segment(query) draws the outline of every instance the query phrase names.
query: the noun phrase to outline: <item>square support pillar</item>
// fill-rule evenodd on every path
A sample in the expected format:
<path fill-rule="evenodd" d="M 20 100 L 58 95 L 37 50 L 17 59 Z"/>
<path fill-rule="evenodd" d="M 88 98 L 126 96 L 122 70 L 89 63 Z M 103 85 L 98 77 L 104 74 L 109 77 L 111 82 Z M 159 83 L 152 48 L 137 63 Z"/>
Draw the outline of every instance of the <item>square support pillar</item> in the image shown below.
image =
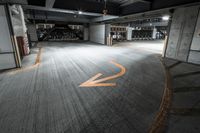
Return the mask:
<path fill-rule="evenodd" d="M 89 28 L 85 26 L 84 29 L 84 36 L 83 40 L 86 41 L 90 40 L 89 39 Z"/>
<path fill-rule="evenodd" d="M 127 36 L 126 37 L 128 38 L 125 38 L 129 41 L 133 40 L 132 39 L 132 28 L 131 27 L 127 27 Z"/>

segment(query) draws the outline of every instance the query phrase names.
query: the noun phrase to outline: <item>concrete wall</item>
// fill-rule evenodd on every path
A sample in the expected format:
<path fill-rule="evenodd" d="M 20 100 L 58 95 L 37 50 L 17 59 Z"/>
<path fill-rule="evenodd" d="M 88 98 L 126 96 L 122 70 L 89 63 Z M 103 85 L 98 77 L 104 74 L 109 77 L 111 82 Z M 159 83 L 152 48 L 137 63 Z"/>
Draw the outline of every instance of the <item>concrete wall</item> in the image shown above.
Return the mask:
<path fill-rule="evenodd" d="M 95 25 L 90 25 L 89 30 L 89 38 L 91 42 L 100 43 L 101 44 L 105 44 L 105 24 L 97 24 Z"/>
<path fill-rule="evenodd" d="M 166 51 L 165 56 L 166 57 L 182 61 L 186 62 L 190 61 L 188 60 L 191 46 L 193 39 L 195 28 L 196 25 L 199 12 L 199 6 L 195 6 L 193 7 L 182 8 L 175 10 L 175 11 L 172 18 L 172 21 L 170 29 L 169 37 Z"/>
<path fill-rule="evenodd" d="M 89 23 L 91 21 L 87 18 L 85 18 L 80 16 L 75 19 L 74 16 L 75 15 L 71 15 L 63 13 L 59 13 L 59 16 L 58 13 L 53 12 L 46 14 L 45 11 L 43 11 L 37 12 L 36 10 L 35 15 L 34 15 L 31 13 L 24 14 L 27 16 L 24 16 L 28 19 L 37 20 L 41 20 L 56 21 L 54 20 L 58 21 L 71 22 L 85 23 Z"/>
<path fill-rule="evenodd" d="M 10 32 L 8 23 L 6 15 L 5 9 L 3 5 L 0 5 L 0 32 L 1 30 L 0 35 L 0 70 L 3 69 L 7 69 L 16 67 L 15 59 L 14 56 L 14 52 L 12 44 Z"/>

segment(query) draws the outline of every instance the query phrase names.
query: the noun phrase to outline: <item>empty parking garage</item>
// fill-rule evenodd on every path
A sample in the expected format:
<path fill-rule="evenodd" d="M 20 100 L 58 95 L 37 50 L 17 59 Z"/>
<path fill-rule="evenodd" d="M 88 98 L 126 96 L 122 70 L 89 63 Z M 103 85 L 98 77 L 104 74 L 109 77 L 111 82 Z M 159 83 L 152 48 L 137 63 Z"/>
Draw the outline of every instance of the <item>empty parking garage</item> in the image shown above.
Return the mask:
<path fill-rule="evenodd" d="M 53 0 L 4 0 L 0 2 L 0 64 L 0 133 L 200 133 L 200 113 L 200 85 L 199 81 L 200 75 L 200 5 L 199 0 L 175 0 L 173 1 L 163 0 Z"/>

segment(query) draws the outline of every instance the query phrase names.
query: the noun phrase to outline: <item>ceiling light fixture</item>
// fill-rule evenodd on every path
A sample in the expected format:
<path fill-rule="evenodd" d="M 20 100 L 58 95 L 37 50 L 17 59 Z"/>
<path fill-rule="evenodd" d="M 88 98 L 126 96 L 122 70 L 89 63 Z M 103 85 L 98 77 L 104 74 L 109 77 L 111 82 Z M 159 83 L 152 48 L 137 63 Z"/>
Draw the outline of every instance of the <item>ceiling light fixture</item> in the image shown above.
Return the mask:
<path fill-rule="evenodd" d="M 163 15 L 162 20 L 167 21 L 169 20 L 170 16 L 164 16 Z"/>
<path fill-rule="evenodd" d="M 82 14 L 83 12 L 82 11 L 78 11 L 78 14 Z"/>

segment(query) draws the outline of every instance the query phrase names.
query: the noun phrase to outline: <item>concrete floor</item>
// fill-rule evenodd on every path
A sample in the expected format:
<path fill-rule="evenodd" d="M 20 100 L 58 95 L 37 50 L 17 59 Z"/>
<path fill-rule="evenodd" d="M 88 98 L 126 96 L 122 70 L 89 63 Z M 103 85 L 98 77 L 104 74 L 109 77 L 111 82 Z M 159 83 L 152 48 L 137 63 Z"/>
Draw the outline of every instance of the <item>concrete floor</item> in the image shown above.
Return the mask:
<path fill-rule="evenodd" d="M 148 131 L 152 123 L 159 108 L 163 93 L 164 87 L 164 71 L 158 56 L 161 54 L 163 43 L 162 41 L 151 42 L 145 41 L 138 42 L 129 42 L 117 44 L 113 47 L 109 47 L 92 43 L 75 43 L 53 42 L 47 42 L 39 44 L 43 47 L 41 55 L 41 62 L 38 66 L 27 69 L 18 70 L 0 74 L 0 132 L 3 133 L 104 133 L 144 133 Z M 115 61 L 126 69 L 126 73 L 112 80 L 105 81 L 111 83 L 116 83 L 116 86 L 84 87 L 78 86 L 98 73 L 104 74 L 100 78 L 114 75 L 120 72 L 120 68 L 110 63 L 110 61 Z M 24 61 L 26 65 L 34 62 L 34 56 L 30 56 Z"/>
<path fill-rule="evenodd" d="M 200 131 L 200 102 L 200 96 L 199 98 L 200 92 L 200 81 L 199 83 L 200 75 L 200 66 L 198 65 L 189 64 L 185 63 L 181 63 L 177 65 L 170 69 L 170 71 L 172 78 L 172 84 L 173 96 L 171 102 L 172 103 L 169 114 L 169 119 L 167 125 L 167 133 L 174 133 L 178 132 L 183 133 L 199 133 Z M 169 60 L 165 60 L 166 65 L 169 66 L 172 64 L 176 63 L 176 61 Z"/>

